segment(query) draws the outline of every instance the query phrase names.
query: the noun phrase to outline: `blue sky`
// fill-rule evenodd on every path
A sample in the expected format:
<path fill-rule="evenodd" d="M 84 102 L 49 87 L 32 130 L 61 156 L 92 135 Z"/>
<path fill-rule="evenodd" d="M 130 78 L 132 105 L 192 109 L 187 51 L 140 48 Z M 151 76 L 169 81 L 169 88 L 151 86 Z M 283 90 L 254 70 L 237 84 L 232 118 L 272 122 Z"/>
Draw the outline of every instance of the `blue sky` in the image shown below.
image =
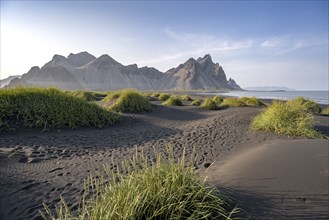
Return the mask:
<path fill-rule="evenodd" d="M 328 90 L 328 1 L 177 1 L 173 2 L 127 1 L 122 2 L 104 1 L 1 1 L 1 78 L 26 73 L 33 65 L 42 66 L 51 59 L 54 54 L 68 56 L 70 52 L 77 53 L 85 50 L 96 56 L 107 54 L 125 65 L 135 63 L 139 66 L 152 66 L 162 71 L 175 67 L 192 57 L 197 58 L 210 53 L 214 61 L 222 65 L 228 77 L 234 78 L 242 87 L 257 86 L 285 86 L 301 90 Z"/>

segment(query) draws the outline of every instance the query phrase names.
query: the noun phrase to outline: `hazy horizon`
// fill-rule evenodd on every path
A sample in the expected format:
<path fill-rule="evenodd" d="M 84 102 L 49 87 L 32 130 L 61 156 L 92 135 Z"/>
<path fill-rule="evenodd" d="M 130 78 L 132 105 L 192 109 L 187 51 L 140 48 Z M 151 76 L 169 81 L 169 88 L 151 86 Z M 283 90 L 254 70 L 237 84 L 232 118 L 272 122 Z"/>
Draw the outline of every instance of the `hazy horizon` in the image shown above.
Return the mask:
<path fill-rule="evenodd" d="M 1 43 L 0 80 L 12 75 L 23 75 L 33 66 L 42 66 L 56 54 L 67 56 L 71 53 L 86 51 L 98 57 L 103 54 L 107 54 L 124 65 L 136 63 L 139 67 L 148 66 L 164 71 L 177 66 L 192 57 L 197 58 L 210 53 L 214 62 L 222 65 L 228 78 L 232 78 L 243 88 L 249 87 L 270 86 L 287 87 L 299 90 L 328 90 L 328 1 L 278 1 L 260 2 L 256 1 L 240 2 L 213 1 L 147 2 L 85 1 L 1 1 Z"/>

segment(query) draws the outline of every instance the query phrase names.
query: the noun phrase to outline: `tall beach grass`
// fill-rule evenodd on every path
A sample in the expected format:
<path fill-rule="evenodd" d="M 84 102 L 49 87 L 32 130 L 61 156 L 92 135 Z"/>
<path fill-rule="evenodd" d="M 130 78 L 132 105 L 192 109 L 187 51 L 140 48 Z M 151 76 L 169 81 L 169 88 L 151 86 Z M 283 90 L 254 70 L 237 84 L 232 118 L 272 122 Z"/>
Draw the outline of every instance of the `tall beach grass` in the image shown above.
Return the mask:
<path fill-rule="evenodd" d="M 76 214 L 70 211 L 63 200 L 54 216 L 46 206 L 46 213 L 43 215 L 46 220 L 49 216 L 53 220 L 76 219 L 101 220 L 143 220 L 147 219 L 152 220 L 215 219 L 234 219 L 235 214 L 240 210 L 236 208 L 230 208 L 229 199 L 221 194 L 217 189 L 207 185 L 205 178 L 201 178 L 194 170 L 193 164 L 186 164 L 184 156 L 176 162 L 173 154 L 173 150 L 168 147 L 169 158 L 167 159 L 155 151 L 156 161 L 151 163 L 142 153 L 138 154 L 130 161 L 124 161 L 119 169 L 121 172 L 115 173 L 106 166 L 106 175 L 100 175 L 96 178 L 90 177 L 85 185 L 86 190 L 93 189 L 95 196 L 88 199 L 84 199 L 81 207 Z"/>
<path fill-rule="evenodd" d="M 321 114 L 325 115 L 329 115 L 329 106 L 325 108 L 321 111 Z"/>
<path fill-rule="evenodd" d="M 67 93 L 75 97 L 81 98 L 82 99 L 86 101 L 98 101 L 103 99 L 103 98 L 107 96 L 107 94 L 103 92 L 99 92 L 83 91 L 67 91 Z"/>
<path fill-rule="evenodd" d="M 238 99 L 243 102 L 246 106 L 266 106 L 265 103 L 264 103 L 258 99 L 254 97 L 242 97 Z"/>
<path fill-rule="evenodd" d="M 213 99 L 209 98 L 206 98 L 202 103 L 200 106 L 202 108 L 209 110 L 216 110 L 218 107 L 216 103 Z"/>
<path fill-rule="evenodd" d="M 181 100 L 177 97 L 176 96 L 172 96 L 164 102 L 161 104 L 168 106 L 181 106 L 183 105 Z"/>
<path fill-rule="evenodd" d="M 314 120 L 312 115 L 303 108 L 299 102 L 292 101 L 286 102 L 278 101 L 274 101 L 271 105 L 260 114 L 253 119 L 251 126 L 253 130 L 257 130 L 274 131 L 275 133 L 282 134 L 297 136 L 303 136 L 309 138 L 322 138 L 322 135 L 313 129 Z"/>
<path fill-rule="evenodd" d="M 135 90 L 128 89 L 126 90 L 117 91 L 110 93 L 105 99 L 104 97 L 103 103 L 109 103 L 111 104 L 107 107 L 111 110 L 119 112 L 128 113 L 141 112 L 146 111 L 150 111 L 152 110 L 152 106 L 148 98 L 144 96 L 137 91 Z"/>
<path fill-rule="evenodd" d="M 225 98 L 220 105 L 222 107 L 237 107 L 254 106 L 266 106 L 263 102 L 258 99 L 254 97 L 248 98 L 250 97 L 243 97 L 239 98 Z"/>
<path fill-rule="evenodd" d="M 191 105 L 196 106 L 200 106 L 202 104 L 201 101 L 202 100 L 197 99 L 193 101 L 192 100 Z"/>
<path fill-rule="evenodd" d="M 223 98 L 219 96 L 215 96 L 214 95 L 213 100 L 216 104 L 218 106 L 223 102 Z"/>
<path fill-rule="evenodd" d="M 190 96 L 186 95 L 185 95 L 181 97 L 182 100 L 187 101 L 193 101 L 193 100 Z"/>
<path fill-rule="evenodd" d="M 75 97 L 57 89 L 51 88 L 14 88 L 12 89 L 4 89 L 0 90 L 0 130 L 14 130 L 18 128 L 39 128 L 43 129 L 58 128 L 64 128 L 91 127 L 89 126 L 100 127 L 104 127 L 112 124 L 118 119 L 119 115 L 109 111 L 93 103 L 88 103 L 82 99 Z"/>
<path fill-rule="evenodd" d="M 158 97 L 159 101 L 165 101 L 171 97 L 171 95 L 167 94 L 160 94 Z"/>
<path fill-rule="evenodd" d="M 320 106 L 318 104 L 311 100 L 306 99 L 302 97 L 298 97 L 298 98 L 291 100 L 287 102 L 290 105 L 298 105 L 304 110 L 310 113 L 315 114 L 320 114 L 321 110 Z"/>

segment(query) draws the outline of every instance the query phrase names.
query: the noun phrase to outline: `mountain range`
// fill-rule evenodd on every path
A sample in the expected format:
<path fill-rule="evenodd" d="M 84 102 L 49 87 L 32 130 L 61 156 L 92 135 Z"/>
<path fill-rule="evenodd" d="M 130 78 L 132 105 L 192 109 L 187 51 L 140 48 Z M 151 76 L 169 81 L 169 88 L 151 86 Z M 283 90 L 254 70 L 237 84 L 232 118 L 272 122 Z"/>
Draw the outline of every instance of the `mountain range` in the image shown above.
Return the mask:
<path fill-rule="evenodd" d="M 19 77 L 12 78 L 6 87 L 29 86 L 56 87 L 68 90 L 95 90 L 99 91 L 110 90 L 116 90 L 126 88 L 133 88 L 141 90 L 214 90 L 220 89 L 227 90 L 241 90 L 240 86 L 232 79 L 227 80 L 226 75 L 222 67 L 217 63 L 213 63 L 210 55 L 208 54 L 203 57 L 196 60 L 191 58 L 182 64 L 165 72 L 163 72 L 151 67 L 144 67 L 140 68 L 135 64 L 125 66 L 115 60 L 108 55 L 103 55 L 97 58 L 86 52 L 82 52 L 77 54 L 70 53 L 68 57 L 58 55 L 54 55 L 51 61 L 50 61 L 40 68 L 37 66 L 32 67 L 28 72 Z"/>
<path fill-rule="evenodd" d="M 2 88 L 6 86 L 15 78 L 20 78 L 20 75 L 15 75 L 13 76 L 9 76 L 9 77 L 2 80 L 0 80 L 0 88 Z"/>

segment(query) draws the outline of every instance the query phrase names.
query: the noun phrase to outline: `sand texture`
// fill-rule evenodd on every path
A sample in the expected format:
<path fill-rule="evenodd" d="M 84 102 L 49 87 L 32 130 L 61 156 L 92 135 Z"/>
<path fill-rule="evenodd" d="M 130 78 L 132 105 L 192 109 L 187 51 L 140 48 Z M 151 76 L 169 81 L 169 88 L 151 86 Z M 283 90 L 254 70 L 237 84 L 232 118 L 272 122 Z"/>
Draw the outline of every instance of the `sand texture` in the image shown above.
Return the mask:
<path fill-rule="evenodd" d="M 238 204 L 242 208 L 251 216 L 257 216 L 257 219 L 328 219 L 329 208 L 328 179 L 328 140 L 276 140 L 270 143 L 266 143 L 245 151 L 226 158 L 226 162 L 215 164 L 209 170 L 209 181 L 213 181 L 219 187 L 224 189 L 236 199 Z"/>
<path fill-rule="evenodd" d="M 214 111 L 203 110 L 195 106 L 165 107 L 154 101 L 153 111 L 148 113 L 134 114 L 127 114 L 117 123 L 106 129 L 93 128 L 72 130 L 65 129 L 44 132 L 30 129 L 17 131 L 16 133 L 0 133 L 0 219 L 8 220 L 31 219 L 41 219 L 39 211 L 43 209 L 42 202 L 46 203 L 52 210 L 62 195 L 71 208 L 77 208 L 83 193 L 83 182 L 89 175 L 103 170 L 103 163 L 113 168 L 125 158 L 129 158 L 143 147 L 146 155 L 152 160 L 153 156 L 153 147 L 164 154 L 169 143 L 174 149 L 176 157 L 180 157 L 184 146 L 188 155 L 195 149 L 198 156 L 196 165 L 201 174 L 211 171 L 209 181 L 238 199 L 246 212 L 261 219 L 273 218 L 282 219 L 293 217 L 300 219 L 324 219 L 329 217 L 327 206 L 328 202 L 328 158 L 328 140 L 309 140 L 272 134 L 267 132 L 253 132 L 248 129 L 252 118 L 260 112 L 262 108 L 253 107 L 231 108 Z M 328 132 L 328 117 L 319 116 L 317 126 L 324 133 Z M 213 163 L 207 172 L 205 169 Z M 250 202 L 249 206 L 244 204 Z"/>

